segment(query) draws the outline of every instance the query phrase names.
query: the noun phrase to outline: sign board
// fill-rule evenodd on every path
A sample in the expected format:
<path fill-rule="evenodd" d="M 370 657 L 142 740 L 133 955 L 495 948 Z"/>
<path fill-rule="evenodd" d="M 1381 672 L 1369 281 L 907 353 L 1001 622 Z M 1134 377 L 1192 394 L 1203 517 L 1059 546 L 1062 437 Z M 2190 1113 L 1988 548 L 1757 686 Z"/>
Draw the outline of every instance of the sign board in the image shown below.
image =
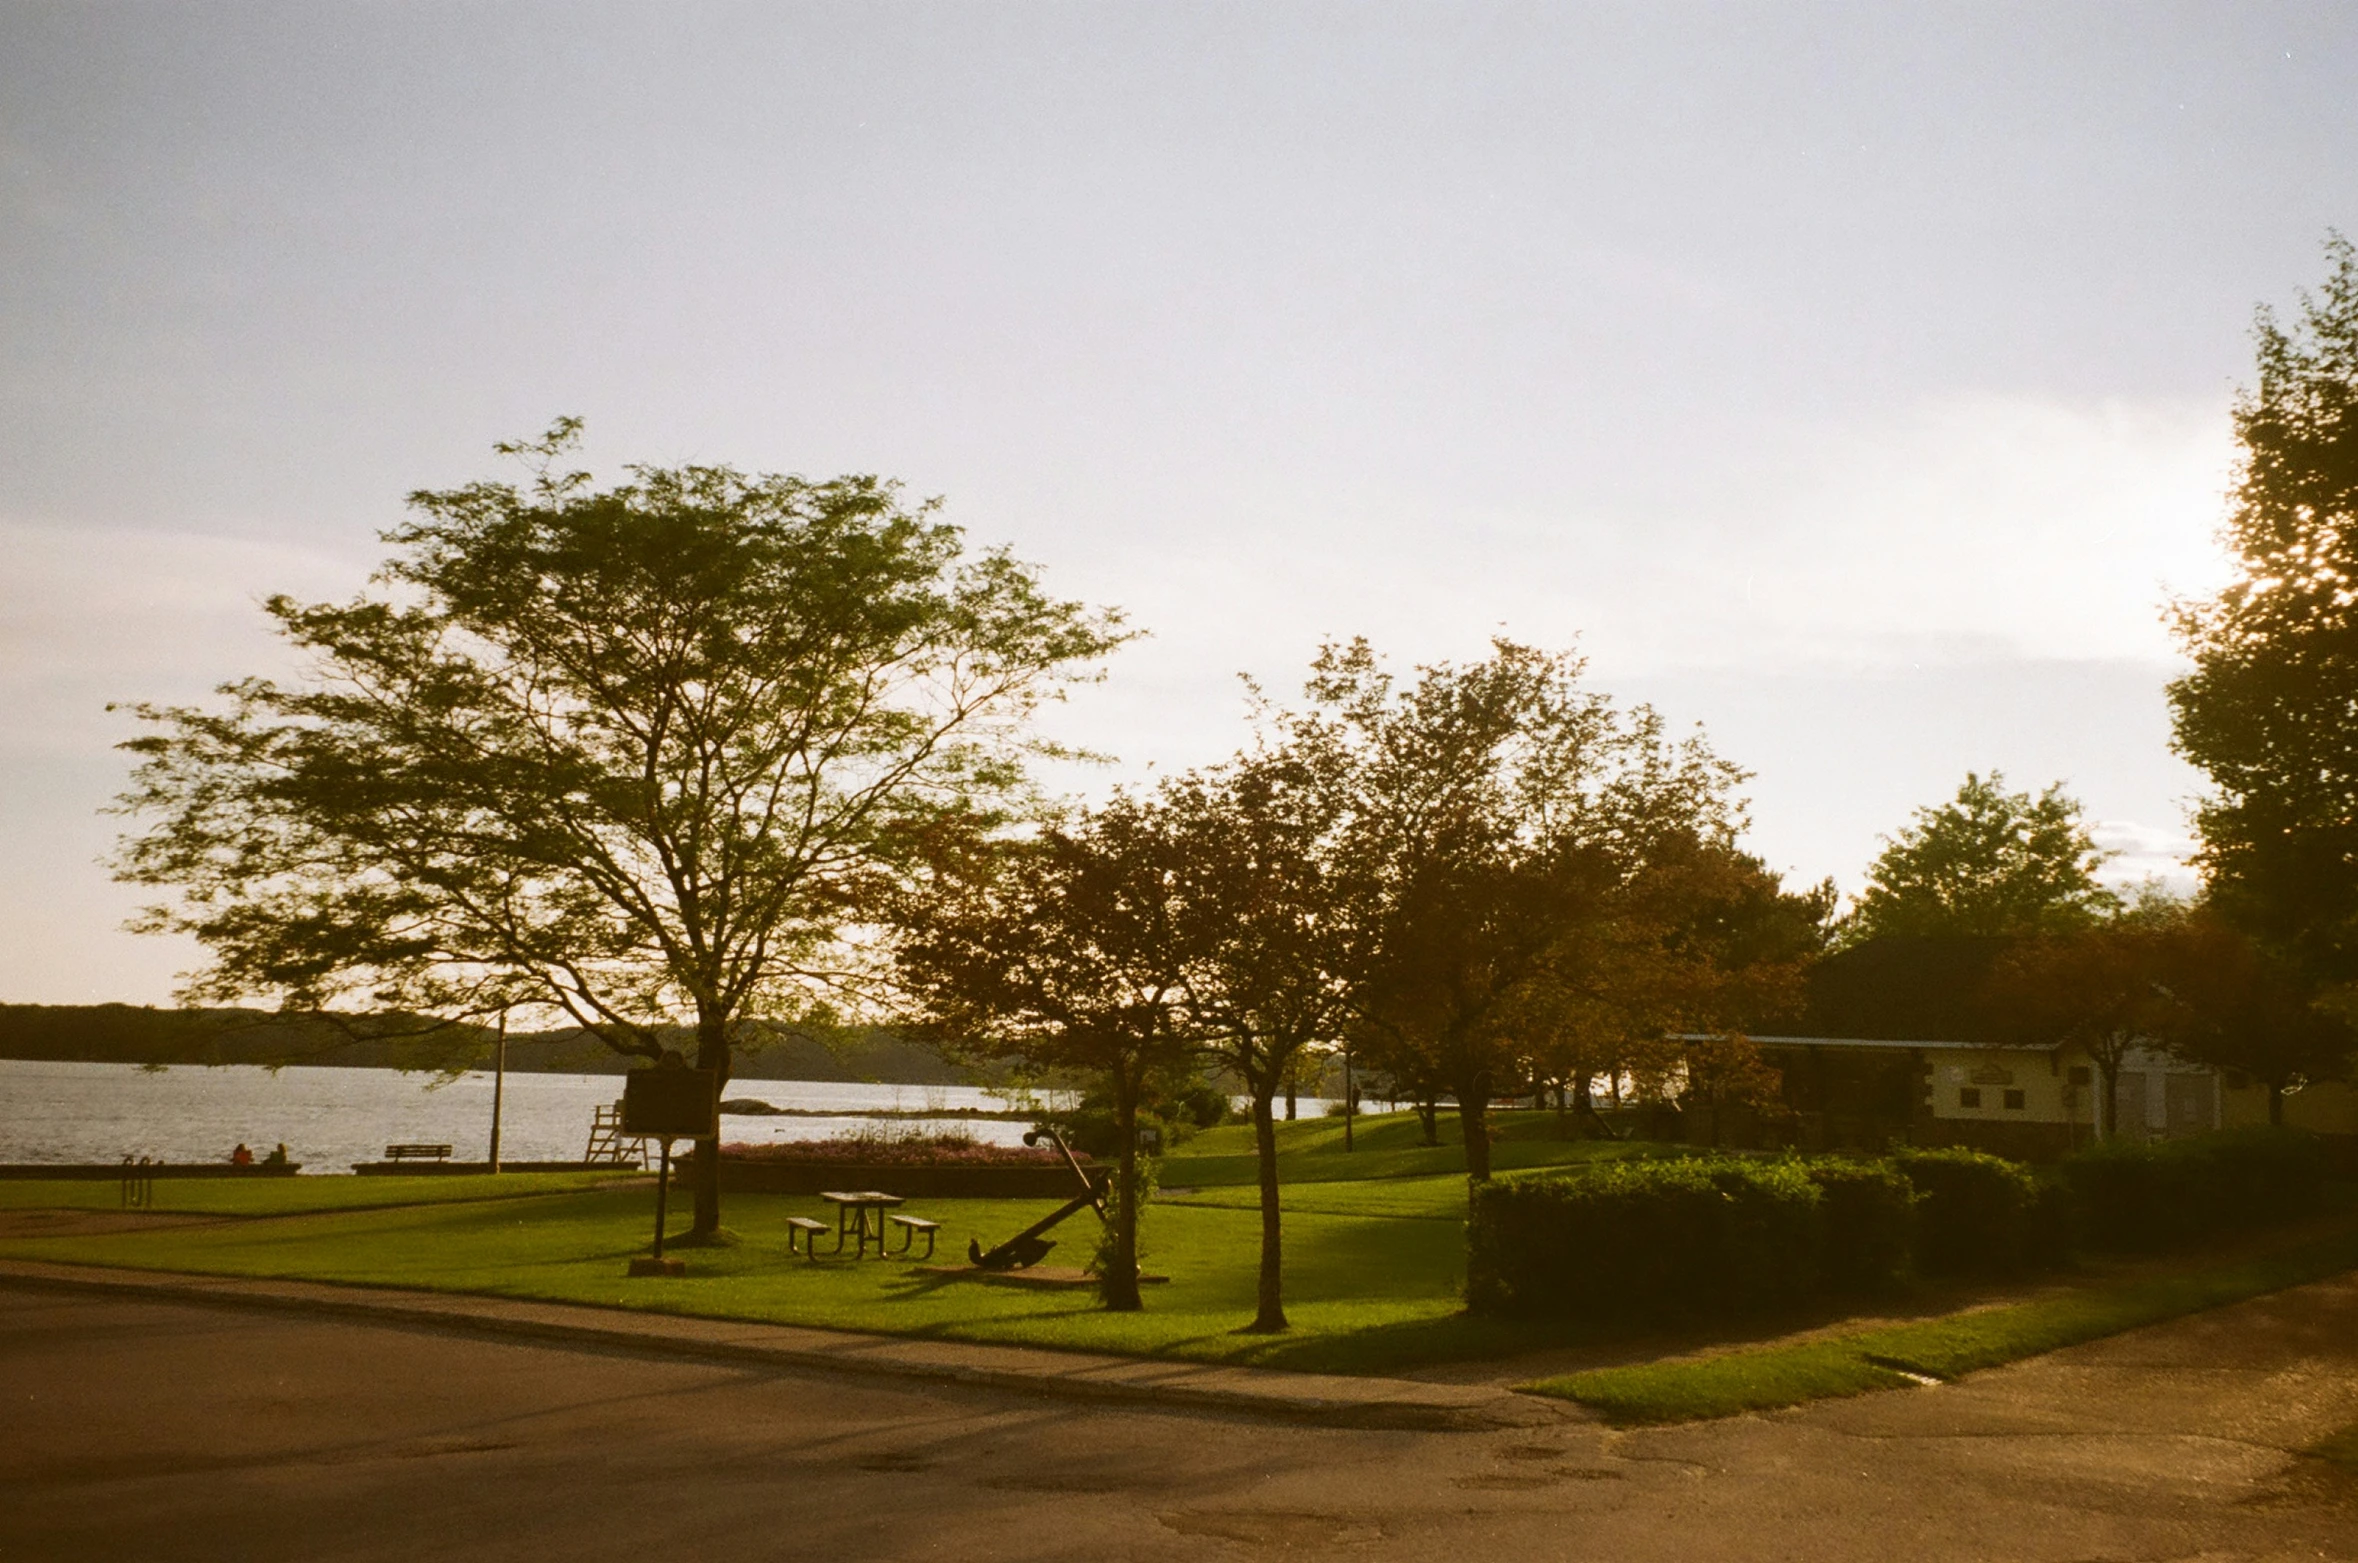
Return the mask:
<path fill-rule="evenodd" d="M 717 1135 L 717 1071 L 658 1067 L 634 1069 L 626 1073 L 621 1132 L 627 1135 L 678 1138 L 711 1138 Z"/>

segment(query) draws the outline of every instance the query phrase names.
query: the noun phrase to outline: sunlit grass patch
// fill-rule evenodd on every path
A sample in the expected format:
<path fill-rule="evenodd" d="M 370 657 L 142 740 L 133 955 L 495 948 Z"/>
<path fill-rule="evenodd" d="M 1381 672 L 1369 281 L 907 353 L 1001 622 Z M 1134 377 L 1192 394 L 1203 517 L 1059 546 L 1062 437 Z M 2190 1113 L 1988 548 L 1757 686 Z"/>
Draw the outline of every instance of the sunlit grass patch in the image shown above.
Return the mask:
<path fill-rule="evenodd" d="M 2358 1234 L 2347 1233 L 2256 1258 L 2200 1266 L 2134 1282 L 2084 1287 L 2026 1302 L 1790 1344 L 1594 1370 L 1530 1383 L 1526 1390 L 1589 1404 L 1617 1423 L 1634 1424 L 1684 1421 L 1772 1409 L 1931 1379 L 1941 1380 L 2282 1289 L 2358 1268 Z"/>

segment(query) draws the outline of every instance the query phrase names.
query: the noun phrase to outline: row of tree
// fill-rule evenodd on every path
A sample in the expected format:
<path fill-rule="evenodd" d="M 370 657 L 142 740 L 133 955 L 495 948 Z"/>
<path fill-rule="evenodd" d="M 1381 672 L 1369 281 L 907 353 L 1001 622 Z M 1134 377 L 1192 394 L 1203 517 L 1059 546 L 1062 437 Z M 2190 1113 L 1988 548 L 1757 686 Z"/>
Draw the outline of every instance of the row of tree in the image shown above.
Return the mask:
<path fill-rule="evenodd" d="M 1757 1073 L 1739 1045 L 1671 1055 L 1666 1034 L 1730 1030 L 1789 990 L 1834 909 L 1831 888 L 1793 895 L 1739 849 L 1738 771 L 1580 685 L 1576 661 L 1514 645 L 1397 683 L 1364 644 L 1330 647 L 1297 710 L 1263 709 L 1256 745 L 1230 763 L 1088 810 L 1056 810 L 1030 782 L 1031 762 L 1058 754 L 1029 719 L 1127 638 L 1118 614 L 1058 599 L 1004 552 L 970 553 L 957 530 L 871 476 L 820 482 L 706 466 L 638 467 L 606 489 L 566 466 L 579 423 L 563 419 L 543 439 L 505 448 L 533 478 L 414 494 L 374 589 L 346 603 L 266 605 L 308 671 L 226 685 L 212 706 L 142 707 L 119 874 L 167 893 L 139 926 L 194 935 L 208 952 L 183 997 L 317 1014 L 418 1014 L 455 1027 L 530 1011 L 652 1060 L 692 1025 L 696 1063 L 726 1076 L 748 1021 L 817 1035 L 907 1004 L 969 1046 L 1102 1069 L 1120 1102 L 1169 1057 L 1211 1049 L 1249 1086 L 1265 1129 L 1271 1085 L 1305 1049 L 1349 1042 L 1426 1100 L 1456 1099 L 1475 1176 L 1487 1171 L 1482 1117 L 1494 1091 L 1649 1074 L 1738 1088 Z M 2358 264 L 2337 240 L 2333 281 L 2290 334 L 2263 319 L 2260 384 L 2236 412 L 2247 459 L 2231 528 L 2246 578 L 2178 614 L 2195 669 L 2174 688 L 2178 745 L 2218 786 L 2199 818 L 2216 917 L 2293 978 L 2303 1015 L 2358 980 L 2358 429 Z M 2086 878 L 2002 885 L 2055 938 L 2118 922 Z M 2084 848 L 2059 793 L 2032 808 L 2033 866 Z M 1861 898 L 1854 932 L 1903 928 L 1896 871 Z M 696 1230 L 719 1228 L 717 1158 L 698 1158 Z M 1274 1170 L 1261 1134 L 1275 1277 Z M 1918 878 L 1972 874 L 1932 854 Z M 1975 780 L 1956 807 L 1988 812 Z"/>
<path fill-rule="evenodd" d="M 1495 1095 L 1553 1081 L 1583 1097 L 1598 1075 L 1672 1074 L 1686 1063 L 1675 1032 L 1735 1026 L 1747 1013 L 1786 1002 L 1831 910 L 1831 890 L 1795 897 L 1737 847 L 1736 772 L 1696 738 L 1672 742 L 1655 712 L 1623 709 L 1581 684 L 1576 660 L 1501 641 L 1479 663 L 1429 666 L 1399 685 L 1363 642 L 1329 648 L 1315 665 L 1302 711 L 1262 710 L 1260 743 L 1225 765 L 1180 776 L 947 865 L 904 900 L 895 919 L 900 976 L 947 1046 L 1103 1079 L 1113 1102 L 1120 1159 L 1108 1296 L 1135 1307 L 1139 1111 L 1157 1082 L 1211 1060 L 1245 1087 L 1255 1131 L 1263 1221 L 1257 1328 L 1283 1329 L 1275 1100 L 1308 1056 L 1344 1045 L 1411 1096 L 1456 1103 L 1471 1177 L 1489 1177 L 1488 1107 Z"/>

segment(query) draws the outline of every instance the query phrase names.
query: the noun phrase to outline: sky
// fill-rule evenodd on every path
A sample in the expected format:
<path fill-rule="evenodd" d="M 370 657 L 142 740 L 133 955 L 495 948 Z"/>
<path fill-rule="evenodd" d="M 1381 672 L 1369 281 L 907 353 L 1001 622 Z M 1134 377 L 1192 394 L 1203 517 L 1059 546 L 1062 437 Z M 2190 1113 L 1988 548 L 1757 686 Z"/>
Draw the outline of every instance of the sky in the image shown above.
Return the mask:
<path fill-rule="evenodd" d="M 121 929 L 140 899 L 106 871 L 132 723 L 108 702 L 197 699 L 223 679 L 288 669 L 256 607 L 272 591 L 336 598 L 360 591 L 408 492 L 502 474 L 489 446 L 582 415 L 591 467 L 698 460 L 812 476 L 879 472 L 1149 633 L 1049 720 L 1056 733 L 1118 756 L 1089 788 L 1219 759 L 1246 737 L 1241 673 L 1289 694 L 1322 639 L 1365 634 L 1400 665 L 1481 655 L 1493 634 L 1582 651 L 1596 687 L 1656 706 L 1753 772 L 1750 847 L 1794 880 L 1858 889 L 1881 840 L 1976 769 L 2079 797 L 2123 880 L 2180 869 L 2198 776 L 2168 752 L 2166 602 L 2227 578 L 2217 545 L 2256 307 L 2295 308 L 2330 231 L 2358 229 L 2358 11 L 2335 5 L 841 4 L 0 4 L 0 1002 L 166 1002 L 199 951 Z"/>

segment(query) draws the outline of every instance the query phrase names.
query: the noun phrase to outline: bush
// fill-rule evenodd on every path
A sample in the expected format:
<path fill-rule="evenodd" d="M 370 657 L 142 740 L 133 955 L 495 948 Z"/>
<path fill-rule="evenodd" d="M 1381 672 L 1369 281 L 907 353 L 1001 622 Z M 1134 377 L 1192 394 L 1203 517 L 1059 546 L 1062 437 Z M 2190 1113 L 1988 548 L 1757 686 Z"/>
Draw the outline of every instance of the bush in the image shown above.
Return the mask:
<path fill-rule="evenodd" d="M 2020 1271 L 2038 1258 L 2044 1246 L 2042 1228 L 2050 1218 L 2035 1180 L 2023 1166 L 1993 1155 L 1957 1148 L 1900 1151 L 1889 1164 L 1908 1179 L 1917 1193 L 1914 1251 L 1917 1266 L 1924 1274 L 1938 1276 L 2004 1275 Z"/>
<path fill-rule="evenodd" d="M 1484 1183 L 1475 1189 L 1469 1229 L 1467 1298 L 1476 1311 L 1527 1317 L 1631 1320 L 1674 1314 L 1732 1313 L 1771 1307 L 1807 1296 L 1820 1284 L 1821 1193 L 1798 1163 L 1679 1160 L 1608 1162 L 1574 1175 Z"/>
<path fill-rule="evenodd" d="M 2163 1142 L 2108 1141 L 2064 1161 L 2060 1171 L 2077 1207 L 2084 1241 L 2091 1247 L 2152 1252 L 2182 1246 L 2231 1230 L 2268 1225 L 2314 1211 L 2321 1199 L 2327 1171 L 2323 1146 L 2315 1137 L 2290 1129 L 2258 1128 Z"/>
<path fill-rule="evenodd" d="M 1886 1289 L 1896 1284 L 1907 1271 L 1913 1251 L 1916 1195 L 1910 1180 L 1888 1163 L 1826 1158 L 1800 1164 L 1821 1195 L 1822 1271 L 1828 1288 L 1854 1292 Z"/>

